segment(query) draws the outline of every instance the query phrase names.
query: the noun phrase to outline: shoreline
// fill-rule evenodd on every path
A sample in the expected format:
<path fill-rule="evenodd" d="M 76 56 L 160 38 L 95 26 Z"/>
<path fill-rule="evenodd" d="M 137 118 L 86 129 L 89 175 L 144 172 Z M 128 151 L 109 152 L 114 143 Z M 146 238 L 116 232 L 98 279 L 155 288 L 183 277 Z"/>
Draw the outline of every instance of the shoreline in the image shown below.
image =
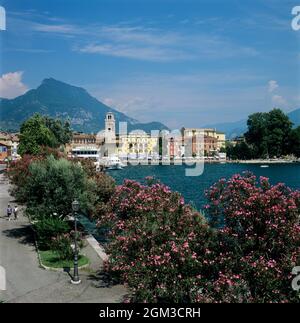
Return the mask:
<path fill-rule="evenodd" d="M 249 164 L 285 164 L 300 163 L 300 160 L 284 159 L 255 159 L 251 160 L 229 160 L 225 161 L 228 163 L 232 163 Z"/>
<path fill-rule="evenodd" d="M 207 164 L 259 164 L 263 165 L 274 164 L 300 164 L 300 159 L 264 159 L 242 160 L 211 160 L 195 159 L 197 160 L 179 161 L 180 160 L 172 161 L 167 161 L 159 162 L 155 161 L 153 162 L 147 161 L 149 162 L 143 162 L 135 160 L 127 161 L 126 166 L 124 167 L 131 166 L 176 166 L 181 165 L 192 166 L 196 164 L 202 163 Z"/>

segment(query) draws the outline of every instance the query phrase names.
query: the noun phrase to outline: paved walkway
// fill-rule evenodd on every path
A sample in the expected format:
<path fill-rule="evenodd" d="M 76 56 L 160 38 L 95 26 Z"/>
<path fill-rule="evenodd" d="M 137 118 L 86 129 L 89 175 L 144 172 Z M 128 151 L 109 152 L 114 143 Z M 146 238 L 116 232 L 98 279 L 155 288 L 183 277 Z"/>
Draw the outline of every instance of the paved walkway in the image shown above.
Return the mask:
<path fill-rule="evenodd" d="M 46 302 L 65 303 L 74 302 L 78 303 L 87 302 L 95 303 L 116 302 L 122 301 L 122 297 L 126 294 L 125 288 L 120 285 L 110 287 L 106 287 L 103 275 L 97 273 L 102 264 L 100 259 L 89 245 L 85 248 L 84 252 L 91 260 L 91 267 L 80 271 L 80 276 L 82 280 L 81 284 L 77 286 L 70 284 L 70 278 L 68 273 L 48 271 L 39 267 L 37 255 L 32 237 L 32 232 L 27 219 L 20 214 L 20 218 L 15 221 L 8 221 L 5 215 L 7 204 L 14 205 L 13 199 L 9 196 L 8 190 L 9 186 L 5 179 L 4 175 L 0 174 L 0 265 L 6 269 L 6 291 L 0 291 L 0 301 L 4 301 L 14 303 L 42 303 Z"/>

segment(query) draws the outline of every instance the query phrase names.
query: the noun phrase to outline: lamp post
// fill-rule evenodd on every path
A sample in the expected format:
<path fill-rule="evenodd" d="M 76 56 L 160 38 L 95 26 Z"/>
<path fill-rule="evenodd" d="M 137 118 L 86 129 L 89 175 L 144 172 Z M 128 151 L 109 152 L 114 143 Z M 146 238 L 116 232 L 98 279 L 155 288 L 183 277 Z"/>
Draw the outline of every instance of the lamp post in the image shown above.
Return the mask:
<path fill-rule="evenodd" d="M 81 283 L 78 272 L 78 254 L 77 235 L 77 213 L 79 210 L 79 202 L 76 200 L 75 199 L 72 203 L 72 207 L 74 218 L 75 233 L 74 246 L 74 273 L 73 278 L 71 281 L 71 283 L 76 285 Z"/>

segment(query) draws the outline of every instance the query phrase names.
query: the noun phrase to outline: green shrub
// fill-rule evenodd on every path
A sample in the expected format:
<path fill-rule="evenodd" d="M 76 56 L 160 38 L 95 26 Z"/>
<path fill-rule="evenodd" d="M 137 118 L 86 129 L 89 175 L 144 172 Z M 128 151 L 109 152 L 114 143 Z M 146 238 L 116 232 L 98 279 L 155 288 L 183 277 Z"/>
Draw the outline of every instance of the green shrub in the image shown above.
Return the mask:
<path fill-rule="evenodd" d="M 61 235 L 57 235 L 57 237 L 52 238 L 51 245 L 51 250 L 55 252 L 58 256 L 60 260 L 69 260 L 73 259 L 74 255 L 74 253 L 72 249 L 71 244 L 73 241 L 70 236 L 70 234 L 59 234 Z"/>
<path fill-rule="evenodd" d="M 100 173 L 96 173 L 92 180 L 94 184 L 93 189 L 93 195 L 95 198 L 93 205 L 94 206 L 90 208 L 90 212 L 91 216 L 98 216 L 104 214 L 108 211 L 108 203 L 110 199 L 113 195 L 115 191 L 116 186 L 115 181 L 112 177 L 102 172 L 98 172 Z"/>
<path fill-rule="evenodd" d="M 49 250 L 52 246 L 52 239 L 58 235 L 63 234 L 69 232 L 70 228 L 67 222 L 63 220 L 59 219 L 55 217 L 50 217 L 52 218 L 42 218 L 35 223 L 34 225 L 34 229 L 36 232 L 40 249 L 45 250 Z"/>
<path fill-rule="evenodd" d="M 29 168 L 30 176 L 27 178 L 24 190 L 26 198 L 27 212 L 36 219 L 43 217 L 49 217 L 57 214 L 58 217 L 65 218 L 72 212 L 71 207 L 72 203 L 75 198 L 79 200 L 82 211 L 88 211 L 95 199 L 93 191 L 94 184 L 87 177 L 81 166 L 73 163 L 65 159 L 61 159 L 57 160 L 51 155 L 44 160 L 40 160 L 30 163 Z"/>

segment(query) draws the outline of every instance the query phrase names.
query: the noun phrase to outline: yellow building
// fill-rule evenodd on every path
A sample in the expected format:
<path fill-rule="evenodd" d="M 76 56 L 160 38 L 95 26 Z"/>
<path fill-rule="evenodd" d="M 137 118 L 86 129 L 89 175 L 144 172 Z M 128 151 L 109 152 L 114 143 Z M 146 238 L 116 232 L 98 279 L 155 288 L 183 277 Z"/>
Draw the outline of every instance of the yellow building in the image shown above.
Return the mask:
<path fill-rule="evenodd" d="M 126 134 L 119 134 L 117 137 L 117 148 L 118 154 L 120 158 L 139 159 L 143 159 L 153 157 L 158 157 L 158 146 L 159 140 L 158 136 L 151 136 L 145 132 L 141 130 L 136 130 Z"/>

